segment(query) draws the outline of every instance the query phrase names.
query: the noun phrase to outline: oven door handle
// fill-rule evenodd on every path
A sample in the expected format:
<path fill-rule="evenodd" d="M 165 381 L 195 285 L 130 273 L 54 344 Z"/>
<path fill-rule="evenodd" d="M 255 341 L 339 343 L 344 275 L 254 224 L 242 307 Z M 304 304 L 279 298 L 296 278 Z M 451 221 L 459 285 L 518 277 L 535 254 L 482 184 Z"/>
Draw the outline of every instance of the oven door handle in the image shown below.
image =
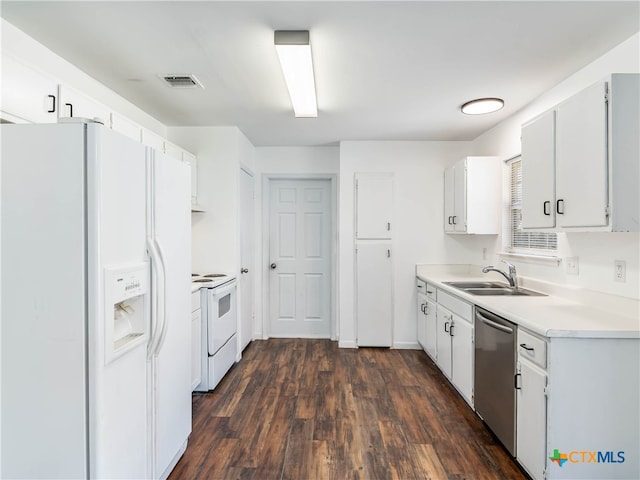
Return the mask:
<path fill-rule="evenodd" d="M 514 330 L 507 326 L 500 324 L 489 319 L 478 312 L 476 312 L 476 317 L 483 323 L 490 327 L 501 331 L 507 333 L 513 334 Z"/>
<path fill-rule="evenodd" d="M 217 297 L 221 297 L 232 291 L 236 286 L 236 280 L 234 279 L 226 283 L 221 286 L 215 287 L 211 289 L 212 291 L 212 296 Z"/>

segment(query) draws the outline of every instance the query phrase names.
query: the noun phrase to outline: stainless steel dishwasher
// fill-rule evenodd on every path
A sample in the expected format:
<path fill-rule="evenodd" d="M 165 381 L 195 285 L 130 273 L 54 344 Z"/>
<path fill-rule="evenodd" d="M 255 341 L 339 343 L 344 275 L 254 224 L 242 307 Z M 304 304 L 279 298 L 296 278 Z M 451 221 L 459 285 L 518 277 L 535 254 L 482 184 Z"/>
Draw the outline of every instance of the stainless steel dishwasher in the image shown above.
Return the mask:
<path fill-rule="evenodd" d="M 517 325 L 482 308 L 476 307 L 475 320 L 475 378 L 474 395 L 475 407 L 478 414 L 512 455 L 515 456 L 516 430 L 516 394 L 515 385 L 516 363 L 516 333 Z"/>

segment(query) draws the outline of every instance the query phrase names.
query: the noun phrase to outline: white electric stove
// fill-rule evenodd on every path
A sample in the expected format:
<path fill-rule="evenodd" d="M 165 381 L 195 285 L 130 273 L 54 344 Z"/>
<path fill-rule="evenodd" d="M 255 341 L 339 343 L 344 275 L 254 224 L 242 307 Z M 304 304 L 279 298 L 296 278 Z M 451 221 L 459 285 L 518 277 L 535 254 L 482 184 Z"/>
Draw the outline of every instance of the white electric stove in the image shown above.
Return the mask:
<path fill-rule="evenodd" d="M 192 274 L 192 281 L 195 286 L 199 286 L 201 291 L 202 325 L 202 368 L 201 383 L 195 387 L 195 391 L 207 392 L 214 389 L 220 381 L 237 360 L 238 351 L 237 322 L 236 277 L 232 274 L 218 273 L 211 273 L 207 274 Z"/>

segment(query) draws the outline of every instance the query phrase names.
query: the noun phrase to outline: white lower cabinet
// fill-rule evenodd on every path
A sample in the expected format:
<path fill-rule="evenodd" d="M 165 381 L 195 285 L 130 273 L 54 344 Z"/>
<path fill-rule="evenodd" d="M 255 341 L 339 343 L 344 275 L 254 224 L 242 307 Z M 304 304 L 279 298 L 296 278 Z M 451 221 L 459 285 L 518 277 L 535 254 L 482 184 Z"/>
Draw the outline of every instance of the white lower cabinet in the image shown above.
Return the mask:
<path fill-rule="evenodd" d="M 201 297 L 200 290 L 192 293 L 191 300 L 192 311 L 191 316 L 191 355 L 191 377 L 192 379 L 191 384 L 192 392 L 201 381 L 202 357 L 201 359 L 202 349 L 202 334 L 201 311 Z"/>
<path fill-rule="evenodd" d="M 473 306 L 466 302 L 446 292 L 439 290 L 437 296 L 438 300 L 436 317 L 437 331 L 436 339 L 437 345 L 437 364 L 470 406 L 473 406 L 473 373 L 474 367 L 473 320 Z"/>
<path fill-rule="evenodd" d="M 437 364 L 447 378 L 452 379 L 452 351 L 451 326 L 453 322 L 453 314 L 442 307 L 438 305 L 437 310 L 437 344 L 438 348 L 437 357 Z"/>
<path fill-rule="evenodd" d="M 426 302 L 424 314 L 425 320 L 425 342 L 423 346 L 426 353 L 435 361 L 437 360 L 437 307 L 436 303 L 428 300 Z"/>
<path fill-rule="evenodd" d="M 520 327 L 518 333 L 517 428 L 517 460 L 534 480 L 623 479 L 640 478 L 640 429 L 640 340 L 636 338 L 588 338 L 554 337 L 544 339 L 532 334 Z"/>
<path fill-rule="evenodd" d="M 517 460 L 533 479 L 544 479 L 546 459 L 545 453 L 546 435 L 546 394 L 547 376 L 546 372 L 519 355 L 517 370 L 519 376 L 518 387 L 516 394 L 517 402 L 517 433 L 516 437 L 517 451 Z"/>

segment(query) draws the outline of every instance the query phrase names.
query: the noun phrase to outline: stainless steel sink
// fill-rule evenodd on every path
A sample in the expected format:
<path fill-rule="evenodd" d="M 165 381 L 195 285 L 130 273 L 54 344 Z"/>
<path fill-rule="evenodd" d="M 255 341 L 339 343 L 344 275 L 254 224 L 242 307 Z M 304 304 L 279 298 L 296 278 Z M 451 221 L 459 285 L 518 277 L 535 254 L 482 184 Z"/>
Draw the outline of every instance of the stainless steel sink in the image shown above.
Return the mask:
<path fill-rule="evenodd" d="M 463 282 L 459 282 L 442 282 L 445 284 L 461 289 L 466 289 L 473 288 L 471 289 L 482 288 L 509 288 L 508 284 L 499 282 L 483 281 Z"/>
<path fill-rule="evenodd" d="M 546 296 L 545 294 L 525 289 L 516 289 L 509 287 L 504 287 L 500 288 L 467 288 L 462 290 L 473 295 L 496 296 Z"/>
<path fill-rule="evenodd" d="M 487 282 L 480 281 L 470 282 L 443 282 L 443 283 L 473 295 L 488 296 L 546 296 L 545 294 L 521 288 L 517 289 L 514 288 L 505 283 L 486 281 Z"/>

